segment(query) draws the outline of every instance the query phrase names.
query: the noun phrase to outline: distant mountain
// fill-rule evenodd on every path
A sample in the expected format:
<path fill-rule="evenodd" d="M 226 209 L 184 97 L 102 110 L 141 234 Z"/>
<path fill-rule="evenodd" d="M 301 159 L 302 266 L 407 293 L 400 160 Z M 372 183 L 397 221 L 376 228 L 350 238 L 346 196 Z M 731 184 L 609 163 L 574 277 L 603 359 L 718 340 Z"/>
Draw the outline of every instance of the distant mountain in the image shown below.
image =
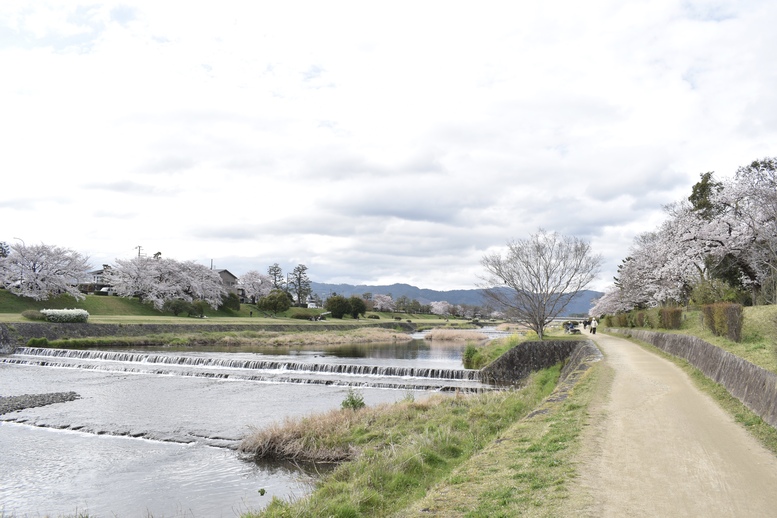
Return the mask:
<path fill-rule="evenodd" d="M 389 295 L 394 299 L 404 296 L 416 300 L 424 305 L 437 301 L 445 301 L 451 304 L 463 304 L 477 306 L 484 304 L 482 290 L 478 289 L 441 291 L 420 288 L 406 284 L 379 285 L 381 286 L 368 285 L 331 284 L 311 282 L 312 291 L 323 299 L 334 293 L 347 297 L 354 295 L 361 295 L 365 293 Z M 564 315 L 587 314 L 592 305 L 592 301 L 602 296 L 602 292 L 585 290 L 578 293 L 567 308 Z"/>

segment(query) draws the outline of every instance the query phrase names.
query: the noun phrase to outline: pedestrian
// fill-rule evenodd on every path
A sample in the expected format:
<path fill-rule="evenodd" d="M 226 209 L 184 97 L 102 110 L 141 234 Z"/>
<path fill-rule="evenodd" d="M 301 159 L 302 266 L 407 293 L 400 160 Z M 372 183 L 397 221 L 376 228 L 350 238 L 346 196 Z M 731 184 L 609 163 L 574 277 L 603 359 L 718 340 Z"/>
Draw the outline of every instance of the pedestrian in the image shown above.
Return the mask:
<path fill-rule="evenodd" d="M 590 325 L 591 329 L 591 334 L 596 334 L 596 331 L 598 323 L 596 319 L 592 317 Z"/>

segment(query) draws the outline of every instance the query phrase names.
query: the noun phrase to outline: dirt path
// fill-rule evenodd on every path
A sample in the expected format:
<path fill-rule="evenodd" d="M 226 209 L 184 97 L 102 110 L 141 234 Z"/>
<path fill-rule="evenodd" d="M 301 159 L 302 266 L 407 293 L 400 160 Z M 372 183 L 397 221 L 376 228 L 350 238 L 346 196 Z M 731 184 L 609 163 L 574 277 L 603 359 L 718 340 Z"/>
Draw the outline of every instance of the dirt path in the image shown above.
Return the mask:
<path fill-rule="evenodd" d="M 612 388 L 600 406 L 592 409 L 592 424 L 587 433 L 586 452 L 579 467 L 581 488 L 589 497 L 584 514 L 598 517 L 649 516 L 777 517 L 777 458 L 758 443 L 708 396 L 700 392 L 677 366 L 621 338 L 600 334 L 594 338 L 606 356 L 606 362 L 612 370 Z"/>

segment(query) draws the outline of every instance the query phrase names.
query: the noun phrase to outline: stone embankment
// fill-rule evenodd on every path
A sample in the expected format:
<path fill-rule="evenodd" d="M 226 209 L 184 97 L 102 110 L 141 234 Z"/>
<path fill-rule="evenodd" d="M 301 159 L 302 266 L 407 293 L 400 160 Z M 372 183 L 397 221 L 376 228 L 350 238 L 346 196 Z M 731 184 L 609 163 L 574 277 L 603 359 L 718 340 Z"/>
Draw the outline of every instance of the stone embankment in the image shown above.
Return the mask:
<path fill-rule="evenodd" d="M 533 372 L 564 362 L 564 366 L 561 374 L 560 383 L 577 378 L 572 373 L 579 373 L 589 368 L 591 362 L 599 361 L 603 356 L 595 344 L 589 340 L 582 340 L 574 341 L 564 340 L 562 341 L 544 341 L 524 342 L 511 349 L 481 370 L 481 380 L 488 383 L 517 383 Z"/>
<path fill-rule="evenodd" d="M 685 359 L 711 379 L 725 387 L 728 392 L 738 399 L 771 426 L 777 427 L 777 374 L 770 372 L 703 340 L 693 336 L 656 332 L 638 329 L 608 329 L 609 332 L 625 335 L 651 344 L 669 354 Z"/>

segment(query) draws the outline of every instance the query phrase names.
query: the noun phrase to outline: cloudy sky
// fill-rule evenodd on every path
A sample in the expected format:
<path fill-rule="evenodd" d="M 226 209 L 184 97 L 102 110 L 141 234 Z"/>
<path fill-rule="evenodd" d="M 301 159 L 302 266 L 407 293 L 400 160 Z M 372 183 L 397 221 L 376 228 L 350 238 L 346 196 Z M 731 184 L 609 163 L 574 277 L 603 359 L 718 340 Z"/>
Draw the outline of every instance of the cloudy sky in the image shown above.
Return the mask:
<path fill-rule="evenodd" d="M 209 264 L 240 274 L 278 262 L 286 271 L 305 263 L 312 281 L 378 284 L 402 282 L 433 289 L 475 288 L 482 274 L 481 257 L 542 228 L 587 239 L 606 261 L 596 289 L 606 288 L 637 233 L 655 229 L 663 219 L 662 205 L 687 197 L 701 172 L 714 171 L 720 180 L 754 159 L 777 154 L 777 7 L 775 1 L 613 0 L 522 2 L 395 1 L 390 2 L 150 1 L 99 2 L 3 0 L 0 6 L 0 241 L 55 244 L 87 254 L 95 266 L 144 253 Z"/>

